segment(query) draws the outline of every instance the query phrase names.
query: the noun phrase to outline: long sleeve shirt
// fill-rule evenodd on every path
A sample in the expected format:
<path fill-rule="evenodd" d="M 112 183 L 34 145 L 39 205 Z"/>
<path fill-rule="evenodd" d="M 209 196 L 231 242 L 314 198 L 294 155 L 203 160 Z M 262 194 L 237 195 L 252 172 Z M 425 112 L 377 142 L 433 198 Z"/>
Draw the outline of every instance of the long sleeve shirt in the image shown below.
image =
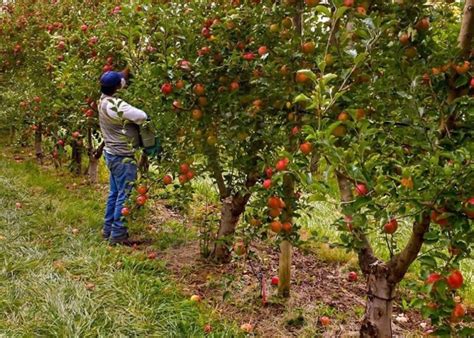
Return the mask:
<path fill-rule="evenodd" d="M 144 123 L 148 118 L 145 112 L 129 104 L 123 100 L 112 96 L 102 95 L 99 101 L 98 109 L 99 111 L 99 122 L 105 144 L 105 151 L 110 154 L 120 156 L 134 156 L 134 149 L 131 147 L 129 139 L 125 133 L 124 126 L 124 120 L 129 121 L 139 125 Z"/>

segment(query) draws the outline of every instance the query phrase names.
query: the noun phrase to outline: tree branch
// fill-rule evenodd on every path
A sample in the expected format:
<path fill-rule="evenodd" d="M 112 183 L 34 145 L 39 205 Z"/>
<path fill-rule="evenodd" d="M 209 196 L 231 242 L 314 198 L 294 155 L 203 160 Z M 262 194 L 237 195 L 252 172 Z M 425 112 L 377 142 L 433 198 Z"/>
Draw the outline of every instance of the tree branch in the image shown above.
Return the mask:
<path fill-rule="evenodd" d="M 458 40 L 462 55 L 466 55 L 470 52 L 472 41 L 474 34 L 474 0 L 466 0 L 464 8 L 463 18 L 462 21 L 461 28 Z"/>
<path fill-rule="evenodd" d="M 219 164 L 218 158 L 218 154 L 217 150 L 215 146 L 210 146 L 209 149 L 209 164 L 210 164 L 213 176 L 216 181 L 218 188 L 221 200 L 225 199 L 226 198 L 230 195 L 225 183 L 222 173 L 222 170 Z"/>
<path fill-rule="evenodd" d="M 374 254 L 373 250 L 365 234 L 361 231 L 357 229 L 353 229 L 352 233 L 355 238 L 361 242 L 361 245 L 358 249 L 359 266 L 364 274 L 370 274 L 370 266 L 379 260 Z M 342 203 L 349 203 L 353 200 L 352 185 L 348 178 L 340 172 L 336 171 L 336 176 L 341 196 Z"/>
<path fill-rule="evenodd" d="M 430 215 L 429 210 L 425 210 L 421 215 L 419 220 L 415 221 L 410 239 L 405 248 L 398 254 L 393 257 L 389 263 L 390 271 L 389 281 L 393 283 L 397 283 L 401 281 L 410 266 L 417 257 L 424 241 L 424 236 L 427 231 L 428 233 L 430 222 Z"/>

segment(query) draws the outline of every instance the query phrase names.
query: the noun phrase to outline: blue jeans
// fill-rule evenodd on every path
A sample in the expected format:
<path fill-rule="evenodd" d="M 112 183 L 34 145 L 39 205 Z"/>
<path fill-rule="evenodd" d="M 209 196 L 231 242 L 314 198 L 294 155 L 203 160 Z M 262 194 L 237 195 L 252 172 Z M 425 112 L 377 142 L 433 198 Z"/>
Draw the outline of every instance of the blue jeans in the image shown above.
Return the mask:
<path fill-rule="evenodd" d="M 133 184 L 137 176 L 137 166 L 135 160 L 130 157 L 119 156 L 110 154 L 104 151 L 104 155 L 107 166 L 110 172 L 110 190 L 107 202 L 106 209 L 103 232 L 104 238 L 119 239 L 126 238 L 128 235 L 128 231 L 123 221 L 121 212 L 125 202 L 130 194 Z"/>

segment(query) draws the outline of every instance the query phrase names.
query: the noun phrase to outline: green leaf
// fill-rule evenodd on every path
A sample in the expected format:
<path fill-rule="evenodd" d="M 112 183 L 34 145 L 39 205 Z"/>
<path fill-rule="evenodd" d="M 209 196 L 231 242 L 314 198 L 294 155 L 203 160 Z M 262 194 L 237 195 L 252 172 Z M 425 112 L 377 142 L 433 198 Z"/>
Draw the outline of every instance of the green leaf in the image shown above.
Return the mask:
<path fill-rule="evenodd" d="M 345 13 L 348 9 L 349 11 L 349 7 L 341 6 L 343 7 L 339 7 L 336 12 L 335 11 L 334 18 L 332 19 L 336 20 L 340 19 Z"/>
<path fill-rule="evenodd" d="M 364 53 L 359 54 L 355 57 L 354 62 L 354 63 L 358 65 L 359 64 L 363 62 L 364 60 L 365 62 L 365 60 L 368 55 L 368 54 L 364 52 Z"/>
<path fill-rule="evenodd" d="M 338 76 L 336 74 L 328 73 L 330 74 L 325 74 L 323 77 L 323 82 L 325 85 L 331 81 L 337 78 Z"/>
<path fill-rule="evenodd" d="M 295 103 L 308 102 L 312 100 L 304 94 L 299 94 L 294 100 L 293 102 Z"/>
<path fill-rule="evenodd" d="M 428 244 L 432 243 L 436 243 L 439 239 L 439 235 L 440 235 L 438 231 L 431 231 L 426 233 L 425 233 L 424 237 L 424 241 Z"/>
<path fill-rule="evenodd" d="M 426 256 L 426 255 L 418 258 L 418 259 L 421 263 L 423 265 L 433 268 L 437 268 L 437 264 L 436 260 L 432 257 L 430 256 Z"/>
<path fill-rule="evenodd" d="M 329 8 L 328 7 L 321 5 L 319 5 L 315 7 L 316 11 L 324 15 L 329 17 L 331 16 L 331 12 Z"/>
<path fill-rule="evenodd" d="M 303 69 L 296 72 L 299 74 L 303 74 L 307 76 L 309 78 L 314 82 L 317 82 L 317 78 L 314 72 L 308 69 Z"/>
<path fill-rule="evenodd" d="M 457 78 L 455 84 L 456 88 L 459 88 L 465 86 L 468 82 L 469 80 L 467 76 L 463 74 L 463 75 Z"/>

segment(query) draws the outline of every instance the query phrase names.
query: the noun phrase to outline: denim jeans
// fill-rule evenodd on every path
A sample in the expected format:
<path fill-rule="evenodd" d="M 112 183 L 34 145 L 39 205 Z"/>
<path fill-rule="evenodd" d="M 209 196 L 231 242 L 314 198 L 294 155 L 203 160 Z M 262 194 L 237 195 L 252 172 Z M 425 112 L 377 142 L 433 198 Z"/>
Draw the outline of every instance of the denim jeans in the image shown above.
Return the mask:
<path fill-rule="evenodd" d="M 137 166 L 135 160 L 130 157 L 118 156 L 110 154 L 104 151 L 104 155 L 110 174 L 110 190 L 107 202 L 106 209 L 103 232 L 104 238 L 119 239 L 127 237 L 128 231 L 123 221 L 121 212 L 125 202 L 130 194 L 132 187 L 137 175 Z"/>

